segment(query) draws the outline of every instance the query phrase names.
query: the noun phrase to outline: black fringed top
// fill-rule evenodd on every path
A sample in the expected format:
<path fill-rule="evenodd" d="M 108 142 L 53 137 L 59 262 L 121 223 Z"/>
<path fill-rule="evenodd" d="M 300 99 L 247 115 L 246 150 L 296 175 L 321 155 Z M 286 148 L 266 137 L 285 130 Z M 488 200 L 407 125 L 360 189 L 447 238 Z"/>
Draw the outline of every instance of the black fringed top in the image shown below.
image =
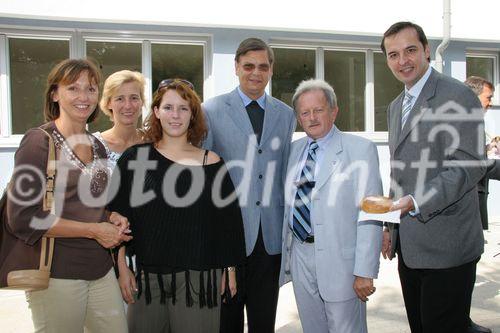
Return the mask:
<path fill-rule="evenodd" d="M 241 213 L 231 179 L 223 161 L 207 165 L 183 165 L 170 160 L 157 151 L 151 143 L 132 146 L 122 154 L 113 173 L 110 191 L 111 200 L 107 209 L 120 213 L 129 219 L 133 238 L 127 245 L 127 253 L 136 256 L 136 274 L 140 288 L 141 272 L 147 280 L 149 273 L 156 273 L 161 280 L 161 274 L 171 274 L 174 278 L 176 272 L 185 272 L 189 278 L 189 270 L 208 271 L 208 275 L 215 276 L 213 270 L 242 264 L 245 257 L 245 245 Z M 149 283 L 146 279 L 146 298 L 147 304 L 151 297 L 148 288 Z M 212 286 L 206 285 L 212 295 L 218 295 L 212 290 L 217 287 L 214 280 Z M 200 281 L 200 289 L 204 289 L 204 281 Z M 217 301 L 209 299 L 208 305 Z M 166 297 L 162 289 L 162 301 Z M 175 304 L 175 294 L 172 300 Z"/>

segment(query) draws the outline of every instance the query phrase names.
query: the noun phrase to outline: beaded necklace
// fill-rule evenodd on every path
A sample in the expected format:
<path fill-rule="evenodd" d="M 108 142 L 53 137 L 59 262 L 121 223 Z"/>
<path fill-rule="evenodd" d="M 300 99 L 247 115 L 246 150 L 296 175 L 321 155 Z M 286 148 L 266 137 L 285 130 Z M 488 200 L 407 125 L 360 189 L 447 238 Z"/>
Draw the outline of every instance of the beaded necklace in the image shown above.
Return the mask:
<path fill-rule="evenodd" d="M 97 193 L 102 191 L 102 184 L 106 184 L 108 174 L 106 167 L 101 165 L 101 163 L 97 164 L 99 160 L 98 151 L 98 145 L 95 138 L 87 133 L 86 134 L 91 143 L 93 158 L 90 166 L 86 165 L 80 160 L 69 146 L 65 138 L 60 134 L 58 130 L 54 130 L 52 133 L 56 146 L 65 156 L 69 162 L 83 173 L 91 177 L 90 187 L 92 192 Z M 105 177 L 104 182 L 100 178 Z"/>

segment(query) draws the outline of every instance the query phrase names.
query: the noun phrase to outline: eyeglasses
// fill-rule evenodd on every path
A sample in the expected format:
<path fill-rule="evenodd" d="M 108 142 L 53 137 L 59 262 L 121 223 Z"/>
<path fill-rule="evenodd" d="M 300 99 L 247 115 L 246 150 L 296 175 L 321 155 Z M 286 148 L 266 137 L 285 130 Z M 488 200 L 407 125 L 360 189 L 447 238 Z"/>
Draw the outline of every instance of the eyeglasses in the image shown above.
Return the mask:
<path fill-rule="evenodd" d="M 165 79 L 163 80 L 158 84 L 157 91 L 161 90 L 161 89 L 171 85 L 175 83 L 181 83 L 187 85 L 190 89 L 194 91 L 194 86 L 190 81 L 183 79 L 176 78 L 172 79 Z"/>

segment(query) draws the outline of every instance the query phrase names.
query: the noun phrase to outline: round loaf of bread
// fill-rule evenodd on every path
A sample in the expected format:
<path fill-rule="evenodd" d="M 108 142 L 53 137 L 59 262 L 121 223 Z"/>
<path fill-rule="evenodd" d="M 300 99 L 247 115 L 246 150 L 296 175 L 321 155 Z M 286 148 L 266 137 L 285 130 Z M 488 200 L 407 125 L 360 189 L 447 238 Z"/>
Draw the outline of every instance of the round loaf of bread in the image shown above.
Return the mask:
<path fill-rule="evenodd" d="M 382 196 L 368 196 L 363 199 L 361 203 L 361 209 L 368 213 L 380 214 L 389 212 L 393 202 L 390 198 Z"/>

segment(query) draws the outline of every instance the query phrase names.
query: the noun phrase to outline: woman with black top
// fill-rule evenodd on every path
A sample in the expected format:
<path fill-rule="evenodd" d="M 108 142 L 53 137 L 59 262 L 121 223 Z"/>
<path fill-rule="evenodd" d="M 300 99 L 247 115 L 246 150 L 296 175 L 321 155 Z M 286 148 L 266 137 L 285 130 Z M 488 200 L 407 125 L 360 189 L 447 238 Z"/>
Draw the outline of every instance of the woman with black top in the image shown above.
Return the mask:
<path fill-rule="evenodd" d="M 234 267 L 241 264 L 245 257 L 245 248 L 241 213 L 230 177 L 223 161 L 214 153 L 198 148 L 207 131 L 199 98 L 188 81 L 177 79 L 161 81 L 153 99 L 150 115 L 146 121 L 146 136 L 152 143 L 136 145 L 126 150 L 118 161 L 111 183 L 118 188 L 108 207 L 129 218 L 134 239 L 119 251 L 118 265 L 120 274 L 119 281 L 124 299 L 129 303 L 128 322 L 130 332 L 219 332 L 221 293 L 225 292 L 227 302 L 236 292 L 236 281 Z M 135 277 L 126 264 L 125 251 L 131 255 L 136 255 Z"/>

